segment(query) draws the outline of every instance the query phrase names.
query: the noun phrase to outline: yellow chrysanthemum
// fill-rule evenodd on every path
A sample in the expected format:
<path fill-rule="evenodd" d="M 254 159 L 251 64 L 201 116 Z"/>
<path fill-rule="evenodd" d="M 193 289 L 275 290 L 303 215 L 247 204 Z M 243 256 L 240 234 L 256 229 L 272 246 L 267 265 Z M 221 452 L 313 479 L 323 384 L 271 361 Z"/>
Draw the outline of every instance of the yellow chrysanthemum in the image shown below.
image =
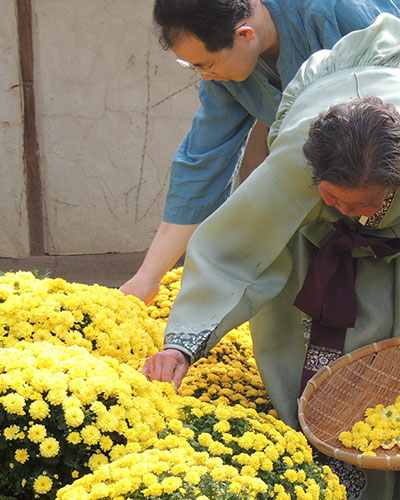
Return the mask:
<path fill-rule="evenodd" d="M 83 428 L 80 433 L 82 438 L 85 443 L 91 446 L 96 444 L 100 441 L 101 437 L 101 434 L 98 428 L 92 425 L 88 425 Z"/>
<path fill-rule="evenodd" d="M 14 456 L 16 461 L 22 464 L 29 460 L 29 454 L 27 450 L 25 449 L 17 449 Z"/>
<path fill-rule="evenodd" d="M 82 438 L 79 432 L 72 432 L 68 435 L 67 440 L 68 442 L 74 445 L 79 444 L 82 440 Z"/>
<path fill-rule="evenodd" d="M 90 458 L 88 464 L 91 471 L 95 471 L 96 470 L 101 466 L 109 462 L 105 455 L 100 453 L 101 454 L 93 454 Z"/>
<path fill-rule="evenodd" d="M 26 402 L 24 398 L 20 395 L 16 393 L 11 393 L 5 396 L 0 397 L 0 402 L 3 406 L 6 412 L 12 414 L 21 415 L 25 415 L 25 410 L 24 410 Z"/>
<path fill-rule="evenodd" d="M 8 427 L 7 427 L 3 430 L 3 434 L 4 434 L 6 440 L 14 440 L 18 439 L 18 435 L 20 432 L 20 427 L 17 425 L 12 425 Z"/>
<path fill-rule="evenodd" d="M 45 439 L 47 435 L 47 431 L 45 426 L 40 424 L 35 424 L 30 427 L 30 428 L 28 432 L 28 439 L 33 442 L 36 443 L 40 443 Z"/>
<path fill-rule="evenodd" d="M 83 422 L 85 417 L 84 413 L 81 408 L 80 408 L 76 406 L 74 407 L 66 408 L 64 413 L 65 417 L 66 424 L 71 427 L 76 427 L 80 426 Z"/>
<path fill-rule="evenodd" d="M 52 437 L 48 437 L 50 438 L 45 438 L 40 444 L 39 449 L 42 456 L 46 458 L 51 458 L 57 456 L 59 452 L 60 448 L 59 442 L 54 438 Z"/>
<path fill-rule="evenodd" d="M 49 477 L 44 475 L 40 475 L 34 482 L 33 486 L 34 490 L 37 494 L 45 494 L 51 491 L 53 484 L 52 479 Z"/>
<path fill-rule="evenodd" d="M 50 408 L 48 404 L 44 401 L 40 399 L 32 402 L 29 407 L 29 413 L 33 419 L 38 420 L 43 420 L 49 416 L 50 414 Z"/>

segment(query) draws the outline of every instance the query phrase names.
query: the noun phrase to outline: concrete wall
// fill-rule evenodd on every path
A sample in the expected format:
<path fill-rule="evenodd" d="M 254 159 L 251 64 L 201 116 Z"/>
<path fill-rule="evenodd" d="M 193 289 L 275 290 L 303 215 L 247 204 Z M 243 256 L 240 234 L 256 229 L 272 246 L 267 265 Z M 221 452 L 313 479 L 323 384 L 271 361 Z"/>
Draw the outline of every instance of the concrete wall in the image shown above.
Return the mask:
<path fill-rule="evenodd" d="M 25 187 L 23 163 L 23 136 L 21 91 L 19 70 L 18 43 L 15 9 L 14 3 L 9 0 L 0 0 L 0 143 L 0 167 L 1 171 L 0 192 L 0 255 L 7 256 L 27 255 L 29 251 L 27 214 L 26 210 Z"/>
<path fill-rule="evenodd" d="M 170 165 L 175 149 L 189 128 L 193 114 L 198 105 L 198 77 L 175 63 L 173 54 L 162 51 L 152 30 L 152 0 L 32 0 L 33 42 L 35 73 L 35 100 L 45 225 L 45 253 L 55 255 L 142 251 L 147 248 L 159 224 L 167 188 Z M 29 253 L 26 207 L 24 195 L 21 101 L 18 83 L 18 55 L 14 4 L 9 0 L 0 0 L 2 15 L 0 19 L 0 141 L 2 172 L 0 191 L 1 214 L 0 256 L 21 257 Z"/>

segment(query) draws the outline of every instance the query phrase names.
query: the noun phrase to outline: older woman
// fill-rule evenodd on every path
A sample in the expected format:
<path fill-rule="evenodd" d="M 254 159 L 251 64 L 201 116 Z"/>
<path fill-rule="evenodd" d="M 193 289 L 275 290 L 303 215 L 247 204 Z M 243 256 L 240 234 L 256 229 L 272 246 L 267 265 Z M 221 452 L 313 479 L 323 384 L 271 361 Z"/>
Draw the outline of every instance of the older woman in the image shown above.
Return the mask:
<path fill-rule="evenodd" d="M 351 33 L 336 44 L 333 49 L 316 53 L 304 64 L 284 93 L 284 97 L 270 135 L 270 156 L 220 209 L 203 223 L 190 241 L 181 291 L 172 310 L 167 327 L 164 350 L 146 361 L 144 372 L 148 377 L 174 381 L 178 386 L 190 363 L 207 353 L 227 331 L 250 319 L 256 361 L 265 385 L 278 414 L 288 425 L 296 426 L 297 397 L 302 383 L 323 364 L 346 352 L 375 341 L 400 335 L 400 311 L 397 298 L 400 287 L 400 258 L 398 253 L 400 232 L 400 148 L 400 20 L 384 13 L 367 29 Z M 389 500 L 396 498 L 395 473 L 352 469 L 348 484 L 348 499 Z"/>

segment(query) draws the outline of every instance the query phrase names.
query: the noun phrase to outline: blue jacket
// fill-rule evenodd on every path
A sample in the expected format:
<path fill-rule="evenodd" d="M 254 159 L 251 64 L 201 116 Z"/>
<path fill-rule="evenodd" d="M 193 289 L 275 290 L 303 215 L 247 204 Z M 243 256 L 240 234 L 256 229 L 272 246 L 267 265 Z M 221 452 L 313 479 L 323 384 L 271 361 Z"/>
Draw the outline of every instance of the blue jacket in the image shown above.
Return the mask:
<path fill-rule="evenodd" d="M 202 81 L 200 88 L 200 106 L 194 118 L 192 127 L 177 150 L 171 169 L 170 184 L 163 216 L 164 221 L 177 224 L 193 224 L 201 222 L 219 207 L 230 194 L 250 130 L 257 119 L 269 126 L 273 123 L 282 93 L 270 83 L 260 61 L 252 74 L 244 82 L 231 82 Z M 313 53 L 322 49 L 330 49 L 343 36 L 352 31 L 366 28 L 381 12 L 388 12 L 400 18 L 400 0 L 262 0 L 269 11 L 276 26 L 280 41 L 280 53 L 277 64 L 283 90 L 292 79 L 303 62 Z"/>

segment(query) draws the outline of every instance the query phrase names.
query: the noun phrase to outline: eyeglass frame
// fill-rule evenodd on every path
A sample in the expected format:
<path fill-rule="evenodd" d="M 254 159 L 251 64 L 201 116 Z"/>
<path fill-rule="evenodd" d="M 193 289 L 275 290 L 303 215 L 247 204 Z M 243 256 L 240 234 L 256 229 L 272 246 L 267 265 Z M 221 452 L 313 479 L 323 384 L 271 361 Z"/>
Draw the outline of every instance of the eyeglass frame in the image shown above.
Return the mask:
<path fill-rule="evenodd" d="M 203 69 L 197 67 L 193 64 L 183 59 L 177 57 L 176 59 L 175 59 L 178 64 L 187 69 L 198 72 L 200 74 L 206 76 L 212 76 L 214 77 L 218 75 L 214 71 L 215 67 L 219 60 L 222 54 L 222 49 L 221 49 L 218 54 L 216 59 L 209 69 L 207 70 L 201 70 Z M 244 23 L 236 27 L 235 26 L 234 32 L 238 29 L 246 25 L 247 23 L 248 22 L 244 22 Z"/>

